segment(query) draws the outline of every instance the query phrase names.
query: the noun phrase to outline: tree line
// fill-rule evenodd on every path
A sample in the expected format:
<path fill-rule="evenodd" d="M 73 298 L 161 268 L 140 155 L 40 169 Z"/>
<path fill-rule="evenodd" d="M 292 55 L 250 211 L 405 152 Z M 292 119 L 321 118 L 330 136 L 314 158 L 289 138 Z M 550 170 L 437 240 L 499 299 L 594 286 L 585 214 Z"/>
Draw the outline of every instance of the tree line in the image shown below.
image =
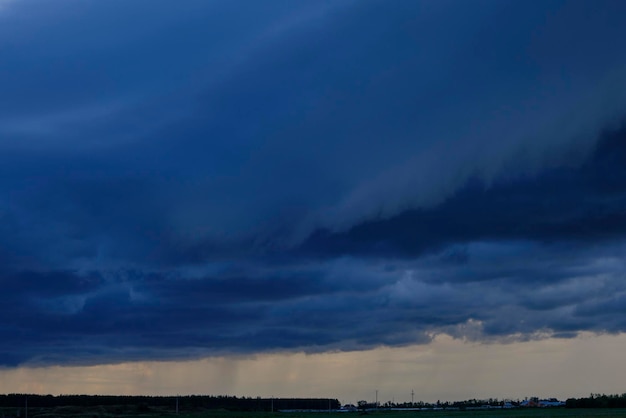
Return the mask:
<path fill-rule="evenodd" d="M 152 408 L 175 410 L 177 405 L 179 410 L 222 409 L 236 411 L 307 410 L 319 410 L 338 409 L 341 405 L 337 399 L 321 398 L 276 398 L 244 397 L 217 395 L 155 396 L 93 395 L 68 395 L 0 394 L 0 408 L 24 408 L 27 402 L 29 408 L 84 407 L 113 406 L 134 408 L 146 411 Z M 474 399 L 454 402 L 443 402 L 429 403 L 425 402 L 383 403 L 376 404 L 363 401 L 359 402 L 359 408 L 367 409 L 379 407 L 384 408 L 448 408 L 452 407 L 461 409 L 485 406 L 501 406 L 506 402 L 516 406 L 520 405 L 520 400 L 500 400 L 491 398 L 483 400 Z M 588 397 L 566 399 L 565 408 L 626 408 L 626 393 L 620 395 L 592 394 Z"/>
<path fill-rule="evenodd" d="M 0 396 L 0 407 L 7 408 L 21 408 L 28 404 L 28 408 L 49 408 L 75 406 L 80 407 L 113 406 L 136 407 L 146 410 L 153 408 L 166 408 L 174 410 L 178 404 L 178 410 L 221 409 L 240 411 L 266 411 L 288 409 L 314 409 L 321 410 L 336 409 L 340 407 L 338 399 L 318 398 L 273 398 L 201 395 L 173 396 L 120 396 L 98 395 L 59 395 L 5 394 Z"/>
<path fill-rule="evenodd" d="M 611 395 L 599 394 L 592 394 L 588 397 L 582 398 L 571 398 L 566 400 L 566 407 L 571 408 L 626 408 L 626 393 L 620 395 L 616 394 Z"/>

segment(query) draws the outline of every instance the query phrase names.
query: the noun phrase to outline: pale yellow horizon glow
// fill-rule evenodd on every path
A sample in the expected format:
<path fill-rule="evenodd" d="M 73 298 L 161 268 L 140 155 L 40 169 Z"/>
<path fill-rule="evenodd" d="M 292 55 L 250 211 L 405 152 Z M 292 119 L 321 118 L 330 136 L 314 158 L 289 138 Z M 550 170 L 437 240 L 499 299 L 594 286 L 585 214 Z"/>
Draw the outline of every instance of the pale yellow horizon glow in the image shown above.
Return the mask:
<path fill-rule="evenodd" d="M 625 393 L 626 364 L 623 360 L 623 350 L 626 345 L 626 334 L 612 335 L 585 334 L 574 339 L 552 339 L 506 344 L 485 344 L 465 342 L 443 335 L 436 338 L 431 344 L 395 348 L 383 347 L 365 351 L 313 354 L 295 353 L 267 354 L 245 357 L 215 357 L 185 362 L 140 362 L 82 367 L 53 367 L 0 369 L 0 393 L 151 395 L 199 394 L 273 397 L 333 397 L 344 403 L 355 403 L 361 399 L 373 401 L 378 389 L 378 401 L 411 401 L 411 390 L 415 390 L 415 401 L 482 399 L 491 397 L 516 399 L 531 396 L 566 398 L 587 396 L 591 393 Z"/>

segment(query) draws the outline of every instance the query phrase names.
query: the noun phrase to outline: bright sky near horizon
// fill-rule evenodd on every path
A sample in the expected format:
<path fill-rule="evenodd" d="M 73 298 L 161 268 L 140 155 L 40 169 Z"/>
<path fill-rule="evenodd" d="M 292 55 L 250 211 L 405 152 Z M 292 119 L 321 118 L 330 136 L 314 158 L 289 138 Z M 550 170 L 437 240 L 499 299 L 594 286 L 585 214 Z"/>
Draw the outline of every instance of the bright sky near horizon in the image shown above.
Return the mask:
<path fill-rule="evenodd" d="M 157 395 L 198 394 L 274 397 L 335 397 L 343 404 L 355 404 L 360 400 L 374 401 L 378 390 L 378 401 L 410 402 L 412 390 L 415 400 L 428 402 L 494 398 L 515 400 L 535 396 L 542 398 L 556 397 L 563 400 L 572 397 L 585 397 L 592 393 L 617 393 L 622 388 L 626 365 L 622 360 L 626 336 L 584 334 L 574 339 L 545 339 L 513 344 L 487 344 L 463 342 L 446 336 L 438 336 L 431 344 L 402 347 L 387 347 L 355 352 L 341 352 L 314 354 L 286 353 L 219 357 L 177 362 L 137 362 L 77 367 L 12 368 L 0 372 L 0 393 L 99 394 Z"/>
<path fill-rule="evenodd" d="M 181 0 L 0 0 L 0 392 L 148 394 L 198 393 L 255 396 L 330 396 L 355 403 L 379 390 L 384 400 L 405 400 L 413 388 L 422 400 L 539 396 L 584 396 L 592 392 L 622 393 L 620 354 L 626 330 L 626 3 L 620 0 L 475 0 L 298 0 Z"/>

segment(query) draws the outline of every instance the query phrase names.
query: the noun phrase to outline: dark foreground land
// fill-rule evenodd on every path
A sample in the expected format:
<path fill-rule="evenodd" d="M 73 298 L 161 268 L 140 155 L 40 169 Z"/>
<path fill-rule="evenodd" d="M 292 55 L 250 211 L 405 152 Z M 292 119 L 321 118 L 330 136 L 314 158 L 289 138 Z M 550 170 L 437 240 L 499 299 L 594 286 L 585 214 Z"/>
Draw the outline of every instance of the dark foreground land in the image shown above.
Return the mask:
<path fill-rule="evenodd" d="M 583 417 L 616 418 L 621 417 L 626 418 L 626 409 L 591 409 L 547 408 L 499 410 L 451 411 L 441 410 L 437 411 L 378 411 L 365 414 L 355 412 L 265 412 L 214 410 L 180 411 L 177 415 L 174 409 L 159 407 L 151 407 L 144 405 L 109 406 L 63 406 L 47 408 L 29 408 L 27 417 L 23 408 L 0 408 L 0 416 L 4 418 L 149 418 L 323 418 L 327 417 L 338 418 L 467 418 L 471 417 L 480 418 L 495 418 L 499 417 L 514 418 Z"/>

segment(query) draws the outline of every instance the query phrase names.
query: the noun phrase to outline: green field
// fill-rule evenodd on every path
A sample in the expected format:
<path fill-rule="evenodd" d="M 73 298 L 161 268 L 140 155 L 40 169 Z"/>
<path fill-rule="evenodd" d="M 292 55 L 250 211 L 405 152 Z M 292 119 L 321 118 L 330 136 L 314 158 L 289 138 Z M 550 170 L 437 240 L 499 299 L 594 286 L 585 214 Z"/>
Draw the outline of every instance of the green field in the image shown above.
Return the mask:
<path fill-rule="evenodd" d="M 406 412 L 372 413 L 365 416 L 372 418 L 457 418 L 474 417 L 495 418 L 499 417 L 522 418 L 574 417 L 583 417 L 626 418 L 626 410 L 622 409 L 560 409 L 556 410 L 524 410 L 502 411 L 432 411 Z M 211 412 L 188 414 L 181 414 L 177 417 L 186 418 L 274 418 L 279 417 L 290 418 L 322 418 L 329 415 L 335 418 L 344 417 L 363 418 L 357 413 L 351 413 L 347 414 L 341 413 L 277 413 L 216 411 Z M 169 418 L 175 418 L 177 415 L 168 415 Z"/>
<path fill-rule="evenodd" d="M 438 411 L 380 412 L 368 414 L 364 417 L 379 418 L 452 418 L 481 417 L 488 418 L 492 417 L 529 418 L 566 417 L 597 417 L 614 418 L 621 417 L 626 418 L 626 409 L 574 409 L 557 408 L 553 409 L 523 409 L 475 411 Z M 299 414 L 297 418 L 315 418 L 312 416 L 320 414 Z M 354 413 L 355 418 L 363 418 Z M 339 413 L 333 415 L 343 415 Z"/>
<path fill-rule="evenodd" d="M 398 417 L 396 418 L 449 418 L 481 417 L 488 418 L 492 417 L 529 418 L 566 417 L 602 417 L 609 418 L 626 417 L 626 409 L 573 409 L 557 408 L 551 409 L 547 408 L 537 409 L 524 409 L 473 411 L 426 411 L 404 412 L 384 412 L 369 414 L 373 417 L 386 418 Z"/>
<path fill-rule="evenodd" d="M 520 418 L 578 417 L 626 418 L 626 409 L 567 409 L 563 408 L 545 409 L 481 410 L 471 411 L 383 411 L 373 412 L 363 415 L 357 412 L 350 413 L 302 412 L 242 412 L 219 410 L 211 410 L 191 412 L 182 411 L 177 415 L 174 411 L 157 408 L 127 407 L 90 407 L 82 408 L 73 407 L 42 408 L 29 408 L 28 418 L 322 418 L 330 416 L 334 418 L 458 418 L 473 417 L 494 418 L 499 417 Z M 17 418 L 26 418 L 23 409 L 13 408 L 1 408 L 0 413 L 2 418 Z"/>
<path fill-rule="evenodd" d="M 559 408 L 557 409 L 524 409 L 479 411 L 417 411 L 401 412 L 397 411 L 369 413 L 363 416 L 358 413 L 261 413 L 213 412 L 195 415 L 189 415 L 187 418 L 268 418 L 277 416 L 288 418 L 321 418 L 329 415 L 335 418 L 429 418 L 452 418 L 481 417 L 488 418 L 492 417 L 529 418 L 568 417 L 585 417 L 626 418 L 626 409 L 571 409 Z"/>

